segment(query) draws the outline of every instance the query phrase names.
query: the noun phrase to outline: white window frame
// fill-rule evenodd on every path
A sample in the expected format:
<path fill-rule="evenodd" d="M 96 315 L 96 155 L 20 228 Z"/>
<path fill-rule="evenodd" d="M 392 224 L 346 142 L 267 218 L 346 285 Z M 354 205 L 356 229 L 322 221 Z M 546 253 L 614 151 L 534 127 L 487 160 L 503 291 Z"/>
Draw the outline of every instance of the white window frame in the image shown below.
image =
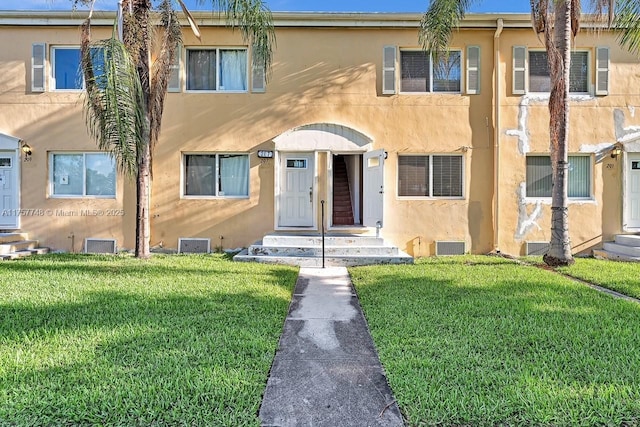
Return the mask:
<path fill-rule="evenodd" d="M 465 184 L 466 180 L 466 160 L 464 155 L 453 153 L 431 153 L 427 154 L 423 153 L 398 153 L 396 165 L 396 194 L 398 199 L 407 200 L 465 200 L 466 198 Z M 429 191 L 429 196 L 406 196 L 400 195 L 400 169 L 399 165 L 401 157 L 429 157 L 429 175 L 428 179 Z M 433 157 L 460 157 L 462 162 L 461 165 L 461 196 L 433 196 Z"/>
<path fill-rule="evenodd" d="M 430 55 L 430 52 L 417 48 L 399 48 L 398 63 L 397 81 L 398 93 L 405 95 L 423 95 L 427 94 L 440 95 L 461 95 L 465 90 L 466 84 L 465 80 L 466 66 L 466 59 L 463 48 L 450 48 L 449 52 L 458 52 L 460 55 L 460 91 L 433 91 L 434 63 L 433 59 Z M 413 91 L 402 91 L 402 54 L 405 52 L 425 52 L 425 54 L 429 56 L 429 86 L 432 90 L 423 92 Z"/>
<path fill-rule="evenodd" d="M 591 95 L 593 91 L 592 76 L 593 69 L 592 58 L 592 53 L 590 49 L 586 48 L 576 48 L 571 50 L 571 52 L 587 52 L 587 77 L 586 75 L 587 88 L 587 92 L 569 92 L 570 96 Z M 531 69 L 529 65 L 531 52 L 546 52 L 546 49 L 528 49 L 527 47 L 525 56 L 526 82 L 526 92 L 535 95 L 549 95 L 551 92 L 535 92 L 530 90 L 530 73 Z"/>
<path fill-rule="evenodd" d="M 186 46 L 182 48 L 185 52 L 184 62 L 185 64 L 184 88 L 186 93 L 223 93 L 227 94 L 232 93 L 248 93 L 251 87 L 252 81 L 249 74 L 252 63 L 249 59 L 249 49 L 245 46 L 241 47 L 235 46 L 219 46 L 213 47 L 201 46 Z M 206 90 L 188 89 L 189 85 L 189 56 L 191 51 L 216 51 L 216 90 Z M 245 78 L 247 83 L 247 88 L 244 90 L 220 90 L 220 61 L 221 57 L 220 52 L 225 50 L 236 50 L 245 52 L 246 58 Z"/>
<path fill-rule="evenodd" d="M 183 152 L 181 157 L 180 180 L 180 190 L 181 198 L 186 199 L 209 199 L 213 200 L 224 199 L 249 199 L 251 192 L 251 156 L 246 152 L 201 152 Z M 198 155 L 215 156 L 215 171 L 216 175 L 215 180 L 215 195 L 186 195 L 186 160 L 187 156 L 196 156 Z M 231 195 L 219 195 L 220 156 L 224 156 L 226 155 L 241 155 L 246 157 L 248 166 L 247 175 L 248 184 L 247 185 L 247 195 L 241 195 L 237 196 Z"/>
<path fill-rule="evenodd" d="M 569 203 L 577 202 L 594 201 L 594 160 L 593 155 L 586 153 L 569 153 L 568 157 L 589 157 L 589 175 L 590 181 L 589 192 L 589 196 L 583 197 L 576 197 L 568 196 Z M 538 153 L 530 153 L 525 156 L 525 190 L 527 185 L 526 176 L 526 158 L 533 157 L 545 157 L 550 158 L 550 154 Z M 526 189 L 525 191 L 525 197 L 527 201 L 539 201 L 550 202 L 553 195 L 541 197 L 531 197 L 526 195 Z"/>
<path fill-rule="evenodd" d="M 86 181 L 87 177 L 86 158 L 87 155 L 100 154 L 109 155 L 109 152 L 97 151 L 89 151 L 85 152 L 81 151 L 56 151 L 54 152 L 49 152 L 49 174 L 49 197 L 59 199 L 115 199 L 117 195 L 117 180 L 118 170 L 117 165 L 114 161 L 114 170 L 115 174 L 114 191 L 114 195 L 87 195 Z M 83 186 L 82 195 L 62 194 L 55 194 L 54 189 L 54 157 L 57 155 L 83 155 Z"/>
<path fill-rule="evenodd" d="M 84 78 L 81 73 L 80 68 L 80 61 L 78 64 L 78 71 L 80 74 L 79 78 L 81 79 L 81 87 L 72 89 L 58 89 L 56 86 L 56 50 L 69 50 L 74 49 L 80 51 L 80 45 L 55 45 L 50 47 L 51 72 L 50 75 L 50 90 L 57 92 L 78 92 L 82 91 L 86 88 Z"/>

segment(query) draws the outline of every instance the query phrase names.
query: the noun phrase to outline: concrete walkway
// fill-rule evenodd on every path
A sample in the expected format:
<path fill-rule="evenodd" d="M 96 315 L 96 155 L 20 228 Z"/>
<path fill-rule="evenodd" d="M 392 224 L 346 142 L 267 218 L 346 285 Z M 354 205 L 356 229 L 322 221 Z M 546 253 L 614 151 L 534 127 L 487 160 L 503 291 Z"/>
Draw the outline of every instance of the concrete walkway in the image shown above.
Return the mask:
<path fill-rule="evenodd" d="M 263 426 L 403 426 L 401 414 L 389 387 L 346 268 L 342 267 L 323 268 L 301 268 L 288 314 L 262 402 L 259 415 Z"/>

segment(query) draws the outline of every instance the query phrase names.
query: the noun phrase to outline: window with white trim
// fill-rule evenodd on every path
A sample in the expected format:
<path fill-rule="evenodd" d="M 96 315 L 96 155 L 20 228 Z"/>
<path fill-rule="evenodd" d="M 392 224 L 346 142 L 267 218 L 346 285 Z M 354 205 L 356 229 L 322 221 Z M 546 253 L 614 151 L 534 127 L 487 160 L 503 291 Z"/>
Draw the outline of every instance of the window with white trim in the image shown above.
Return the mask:
<path fill-rule="evenodd" d="M 75 47 L 67 46 L 61 46 L 57 47 L 52 47 L 51 51 L 52 55 L 52 81 L 51 88 L 55 90 L 82 90 L 84 87 L 83 79 L 80 66 L 81 60 L 80 48 L 76 46 Z"/>
<path fill-rule="evenodd" d="M 402 197 L 435 197 L 456 198 L 463 197 L 463 157 L 459 155 L 398 155 L 398 195 Z"/>
<path fill-rule="evenodd" d="M 529 92 L 540 92 L 545 93 L 551 91 L 551 86 L 550 73 L 548 61 L 548 56 L 547 51 L 529 50 Z M 589 51 L 571 51 L 570 79 L 569 91 L 572 93 L 589 93 Z"/>
<path fill-rule="evenodd" d="M 85 153 L 50 153 L 50 175 L 51 195 L 55 197 L 93 197 L 114 198 L 116 193 L 116 167 L 114 159 L 107 153 L 99 152 Z"/>
<path fill-rule="evenodd" d="M 537 198 L 542 198 L 551 197 L 552 193 L 552 172 L 550 156 L 542 156 L 532 155 L 526 157 L 526 197 Z M 568 156 L 569 167 L 568 168 L 568 197 L 574 199 L 587 199 L 591 198 L 592 184 L 592 163 L 591 156 L 587 155 L 578 155 L 574 156 Z"/>
<path fill-rule="evenodd" d="M 210 154 L 185 154 L 183 158 L 184 184 L 183 195 L 193 197 L 233 197 L 244 198 L 249 196 L 249 156 L 245 154 L 208 153 Z"/>
<path fill-rule="evenodd" d="M 401 50 L 400 53 L 400 92 L 415 92 L 419 93 L 434 92 L 446 92 L 461 93 L 461 51 L 457 50 L 451 50 L 448 54 L 444 53 L 438 56 L 438 60 L 436 64 L 429 53 L 421 50 Z"/>
<path fill-rule="evenodd" d="M 225 48 L 197 49 L 189 48 L 186 52 L 186 65 L 187 69 L 186 84 L 186 89 L 192 91 L 221 91 L 246 92 L 248 88 L 247 48 Z"/>

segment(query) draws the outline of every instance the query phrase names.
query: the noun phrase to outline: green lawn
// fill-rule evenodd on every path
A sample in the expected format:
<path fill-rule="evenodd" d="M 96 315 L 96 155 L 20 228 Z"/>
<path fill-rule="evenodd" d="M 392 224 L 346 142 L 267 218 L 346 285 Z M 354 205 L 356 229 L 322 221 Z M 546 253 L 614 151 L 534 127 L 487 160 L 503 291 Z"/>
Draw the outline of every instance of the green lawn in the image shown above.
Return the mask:
<path fill-rule="evenodd" d="M 630 296 L 640 299 L 640 263 L 623 262 L 604 260 L 576 258 L 575 264 L 570 267 L 557 269 L 564 273 L 583 280 L 588 281 Z"/>
<path fill-rule="evenodd" d="M 544 425 L 549 426 L 640 425 L 640 305 L 608 296 L 552 272 L 493 257 L 453 257 L 419 260 L 415 266 L 383 266 L 351 268 L 351 274 L 391 386 L 409 425 Z"/>
<path fill-rule="evenodd" d="M 68 256 L 56 255 L 0 264 L 0 425 L 259 425 L 257 413 L 297 274 L 297 269 L 262 265 L 233 263 L 220 256 L 159 256 L 147 261 L 124 257 Z"/>

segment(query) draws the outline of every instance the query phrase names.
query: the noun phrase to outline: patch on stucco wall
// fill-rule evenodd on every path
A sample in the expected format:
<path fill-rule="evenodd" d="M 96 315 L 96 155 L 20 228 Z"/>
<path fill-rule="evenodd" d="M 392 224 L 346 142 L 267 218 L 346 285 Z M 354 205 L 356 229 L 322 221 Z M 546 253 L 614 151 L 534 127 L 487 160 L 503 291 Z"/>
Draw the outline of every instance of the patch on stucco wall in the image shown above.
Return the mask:
<path fill-rule="evenodd" d="M 530 150 L 530 143 L 528 129 L 528 117 L 529 113 L 528 108 L 531 98 L 528 96 L 522 96 L 519 106 L 518 121 L 518 128 L 506 130 L 506 135 L 510 136 L 514 136 L 518 138 L 518 150 L 521 155 L 527 154 Z"/>
<path fill-rule="evenodd" d="M 535 206 L 532 212 L 528 213 L 527 205 L 532 203 L 527 203 L 526 198 L 526 182 L 521 182 L 517 190 L 518 210 L 518 223 L 515 238 L 518 242 L 524 240 L 526 236 L 532 229 L 537 228 L 538 230 L 542 230 L 537 221 L 541 218 L 543 214 L 541 201 L 536 201 Z"/>
<path fill-rule="evenodd" d="M 624 111 L 620 109 L 614 109 L 614 121 L 616 140 L 617 142 L 624 143 L 640 139 L 640 126 L 629 126 L 625 127 L 625 120 L 626 122 Z"/>
<path fill-rule="evenodd" d="M 584 153 L 591 153 L 595 154 L 596 163 L 599 163 L 605 158 L 609 155 L 615 144 L 609 143 L 601 143 L 594 145 L 584 144 L 580 146 L 579 152 Z"/>

